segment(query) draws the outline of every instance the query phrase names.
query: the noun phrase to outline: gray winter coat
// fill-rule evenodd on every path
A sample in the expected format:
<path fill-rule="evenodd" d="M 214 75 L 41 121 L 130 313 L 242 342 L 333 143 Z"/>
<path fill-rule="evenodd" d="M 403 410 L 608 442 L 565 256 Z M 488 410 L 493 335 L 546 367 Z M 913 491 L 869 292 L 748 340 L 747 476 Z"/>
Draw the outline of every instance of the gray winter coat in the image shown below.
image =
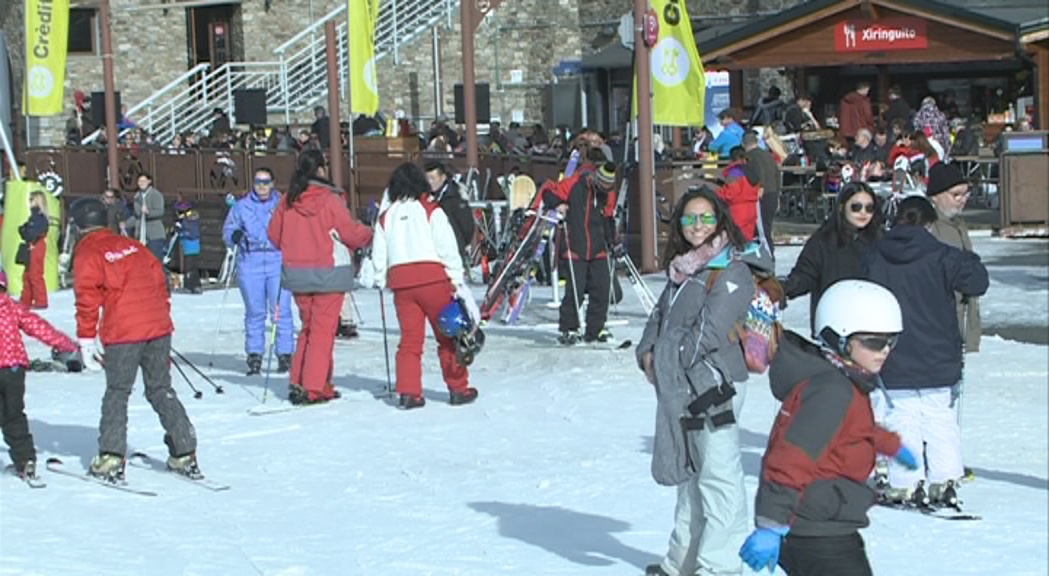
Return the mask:
<path fill-rule="evenodd" d="M 709 267 L 700 270 L 679 286 L 669 281 L 647 323 L 636 351 L 639 366 L 643 366 L 643 355 L 652 352 L 656 382 L 657 408 L 652 467 L 653 478 L 658 484 L 670 486 L 681 484 L 696 475 L 700 464 L 693 461 L 695 453 L 689 445 L 690 430 L 701 429 L 707 419 L 714 428 L 733 423 L 731 399 L 735 392 L 734 383 L 746 381 L 748 373 L 740 343 L 731 337 L 737 324 L 743 322 L 755 292 L 755 284 L 749 267 L 742 260 L 734 259 L 717 275 L 708 293 L 707 284 L 713 271 Z"/>
<path fill-rule="evenodd" d="M 142 220 L 142 205 L 145 201 L 149 213 L 145 218 L 146 241 L 167 239 L 163 222 L 165 203 L 161 192 L 151 186 L 145 190 L 137 192 L 134 198 L 134 218 L 129 222 L 134 228 L 134 234 L 136 238 L 140 237 L 139 227 Z"/>

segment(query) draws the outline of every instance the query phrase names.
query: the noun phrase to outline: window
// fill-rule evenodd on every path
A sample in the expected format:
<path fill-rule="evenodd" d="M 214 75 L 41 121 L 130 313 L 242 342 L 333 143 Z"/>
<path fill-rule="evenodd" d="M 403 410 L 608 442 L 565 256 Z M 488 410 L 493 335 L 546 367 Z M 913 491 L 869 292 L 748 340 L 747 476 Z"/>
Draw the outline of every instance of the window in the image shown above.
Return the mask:
<path fill-rule="evenodd" d="M 70 8 L 68 54 L 96 54 L 96 49 L 97 27 L 96 29 L 97 10 L 92 8 Z"/>

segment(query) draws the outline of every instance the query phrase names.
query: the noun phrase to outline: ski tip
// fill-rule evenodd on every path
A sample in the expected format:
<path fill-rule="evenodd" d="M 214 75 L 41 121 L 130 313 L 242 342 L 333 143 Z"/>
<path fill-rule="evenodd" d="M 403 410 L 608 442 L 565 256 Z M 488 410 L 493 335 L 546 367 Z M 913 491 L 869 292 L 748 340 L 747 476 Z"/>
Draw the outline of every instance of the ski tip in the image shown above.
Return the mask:
<path fill-rule="evenodd" d="M 45 460 L 46 465 L 61 465 L 63 464 L 62 460 L 56 457 L 50 457 Z"/>
<path fill-rule="evenodd" d="M 617 347 L 620 349 L 627 349 L 633 346 L 632 341 L 628 339 L 620 343 Z"/>

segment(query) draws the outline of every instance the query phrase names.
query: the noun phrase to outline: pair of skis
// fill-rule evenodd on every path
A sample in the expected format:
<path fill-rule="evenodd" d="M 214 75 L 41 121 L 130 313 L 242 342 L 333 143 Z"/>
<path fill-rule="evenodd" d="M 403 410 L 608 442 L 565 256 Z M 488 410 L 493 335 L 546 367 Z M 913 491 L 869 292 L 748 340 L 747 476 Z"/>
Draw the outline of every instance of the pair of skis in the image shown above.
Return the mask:
<path fill-rule="evenodd" d="M 116 490 L 143 496 L 158 496 L 158 492 L 134 487 L 125 482 L 113 482 L 92 476 L 84 472 L 75 472 L 64 467 L 63 461 L 58 458 L 52 457 L 46 461 L 47 470 L 52 473 L 78 479 L 90 483 Z M 161 471 L 170 476 L 210 491 L 217 492 L 228 490 L 231 486 L 202 478 L 192 478 L 167 470 L 164 465 L 142 452 L 133 452 L 128 459 L 128 464 L 132 467 L 138 469 Z"/>

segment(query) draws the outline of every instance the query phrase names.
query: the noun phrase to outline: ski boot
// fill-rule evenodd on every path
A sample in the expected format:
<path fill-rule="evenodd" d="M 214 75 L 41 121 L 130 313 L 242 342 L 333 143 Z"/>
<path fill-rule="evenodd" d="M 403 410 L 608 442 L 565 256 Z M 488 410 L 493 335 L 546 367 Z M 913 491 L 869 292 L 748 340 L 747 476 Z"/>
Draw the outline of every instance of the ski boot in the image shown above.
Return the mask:
<path fill-rule="evenodd" d="M 305 403 L 307 399 L 307 394 L 305 390 L 302 386 L 295 384 L 289 384 L 288 392 L 288 396 L 287 398 L 290 403 L 294 405 L 299 405 Z"/>
<path fill-rule="evenodd" d="M 172 472 L 186 477 L 193 480 L 198 480 L 204 478 L 199 469 L 195 453 L 190 453 L 182 456 L 170 456 L 167 460 L 167 469 Z"/>
<path fill-rule="evenodd" d="M 399 397 L 399 407 L 405 410 L 411 410 L 425 406 L 425 398 L 420 395 L 401 394 Z"/>
<path fill-rule="evenodd" d="M 606 329 L 602 329 L 596 336 L 592 336 L 588 334 L 584 335 L 583 340 L 587 343 L 606 343 L 612 339 L 612 335 L 610 331 Z"/>
<path fill-rule="evenodd" d="M 356 339 L 359 335 L 357 327 L 353 322 L 340 322 L 336 332 L 336 336 L 341 339 Z"/>
<path fill-rule="evenodd" d="M 24 480 L 37 480 L 40 478 L 36 473 L 36 462 L 33 460 L 29 460 L 22 466 L 20 470 L 17 470 L 17 476 Z"/>
<path fill-rule="evenodd" d="M 927 508 L 932 504 L 925 489 L 925 480 L 920 480 L 915 488 L 911 488 L 887 487 L 882 493 L 884 500 L 890 503 L 895 504 L 920 508 Z"/>
<path fill-rule="evenodd" d="M 278 363 L 277 372 L 282 374 L 290 371 L 292 356 L 291 354 L 278 354 L 277 357 Z"/>
<path fill-rule="evenodd" d="M 248 354 L 246 362 L 248 367 L 247 374 L 248 376 L 261 374 L 262 364 L 262 355 L 255 353 Z"/>
<path fill-rule="evenodd" d="M 934 483 L 930 485 L 929 498 L 934 505 L 940 505 L 956 509 L 960 509 L 961 501 L 958 499 L 955 481 L 950 480 L 944 483 Z"/>
<path fill-rule="evenodd" d="M 670 576 L 665 570 L 663 570 L 660 564 L 652 564 L 645 567 L 645 576 Z"/>
<path fill-rule="evenodd" d="M 106 453 L 101 453 L 93 458 L 87 473 L 90 476 L 112 483 L 123 483 L 125 480 L 125 458 L 119 455 Z"/>
<path fill-rule="evenodd" d="M 884 459 L 880 458 L 876 461 L 873 480 L 875 489 L 881 491 L 885 490 L 889 488 L 888 473 L 888 462 Z"/>
<path fill-rule="evenodd" d="M 454 391 L 450 392 L 449 403 L 450 405 L 455 406 L 469 404 L 475 401 L 478 396 L 478 391 L 474 388 L 468 387 L 460 391 Z"/>
<path fill-rule="evenodd" d="M 578 331 L 574 330 L 565 331 L 560 334 L 557 340 L 560 345 L 564 346 L 571 346 L 576 344 L 580 340 L 580 336 Z"/>

